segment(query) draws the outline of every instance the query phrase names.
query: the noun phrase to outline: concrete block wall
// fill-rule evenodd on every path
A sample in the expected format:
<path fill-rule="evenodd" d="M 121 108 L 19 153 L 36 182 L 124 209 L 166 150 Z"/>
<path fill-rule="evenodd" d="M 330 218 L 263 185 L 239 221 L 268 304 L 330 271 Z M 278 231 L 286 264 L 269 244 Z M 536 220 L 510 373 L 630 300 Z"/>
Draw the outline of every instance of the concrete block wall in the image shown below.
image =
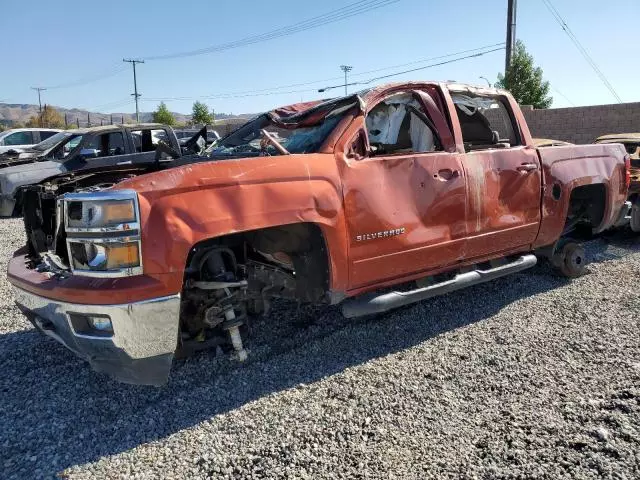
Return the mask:
<path fill-rule="evenodd" d="M 561 140 L 579 144 L 591 143 L 598 137 L 605 134 L 618 133 L 640 132 L 640 102 L 619 104 L 535 110 L 523 110 L 533 137 Z"/>

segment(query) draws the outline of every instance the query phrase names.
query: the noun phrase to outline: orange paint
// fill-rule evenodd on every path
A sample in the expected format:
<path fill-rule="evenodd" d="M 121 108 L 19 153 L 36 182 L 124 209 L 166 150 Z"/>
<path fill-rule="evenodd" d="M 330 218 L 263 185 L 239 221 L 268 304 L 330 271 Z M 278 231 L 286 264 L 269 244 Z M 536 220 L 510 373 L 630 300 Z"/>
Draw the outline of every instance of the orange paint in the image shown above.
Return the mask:
<path fill-rule="evenodd" d="M 21 251 L 9 262 L 9 281 L 24 289 L 43 296 L 71 302 L 103 304 L 131 302 L 180 293 L 188 254 L 197 242 L 227 234 L 305 221 L 319 225 L 328 247 L 331 291 L 349 296 L 467 264 L 552 244 L 561 236 L 572 188 L 599 182 L 607 187 L 606 215 L 599 229 L 610 226 L 625 200 L 623 150 L 617 145 L 567 146 L 536 149 L 518 104 L 504 91 L 423 82 L 407 82 L 376 87 L 361 96 L 366 110 L 345 116 L 317 153 L 245 158 L 195 163 L 125 180 L 113 188 L 138 191 L 141 215 L 144 276 L 101 280 L 77 277 L 59 280 L 25 268 Z M 418 91 L 421 104 L 438 130 L 444 151 L 370 156 L 348 155 L 351 147 L 365 130 L 365 114 L 393 92 Z M 512 111 L 522 145 L 514 148 L 494 149 L 465 153 L 461 130 L 450 91 L 468 91 L 503 95 Z M 300 111 L 312 104 L 284 107 L 285 111 Z M 554 185 L 562 191 L 558 200 L 552 196 Z"/>

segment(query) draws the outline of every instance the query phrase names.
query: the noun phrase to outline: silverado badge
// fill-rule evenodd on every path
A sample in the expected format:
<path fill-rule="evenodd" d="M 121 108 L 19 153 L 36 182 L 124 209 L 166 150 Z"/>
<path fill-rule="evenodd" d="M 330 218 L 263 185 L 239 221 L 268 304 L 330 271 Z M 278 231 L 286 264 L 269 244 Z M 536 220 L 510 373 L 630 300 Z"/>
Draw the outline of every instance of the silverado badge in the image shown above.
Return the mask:
<path fill-rule="evenodd" d="M 356 236 L 356 241 L 374 240 L 375 239 L 383 238 L 400 235 L 405 233 L 405 227 L 400 228 L 388 230 L 371 233 L 364 234 Z"/>

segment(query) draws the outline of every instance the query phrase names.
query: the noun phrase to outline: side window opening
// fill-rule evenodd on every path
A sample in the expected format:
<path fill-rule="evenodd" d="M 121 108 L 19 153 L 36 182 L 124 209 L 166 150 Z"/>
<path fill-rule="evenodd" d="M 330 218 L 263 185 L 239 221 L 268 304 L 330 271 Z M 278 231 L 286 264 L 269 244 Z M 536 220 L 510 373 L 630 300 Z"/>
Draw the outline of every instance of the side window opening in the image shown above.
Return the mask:
<path fill-rule="evenodd" d="M 137 153 L 149 152 L 154 151 L 155 147 L 152 140 L 152 135 L 151 130 L 147 129 L 143 130 L 137 130 L 131 132 L 133 137 L 135 147 Z"/>
<path fill-rule="evenodd" d="M 40 139 L 40 141 L 43 141 L 49 138 L 57 133 L 56 131 L 39 131 Z"/>
<path fill-rule="evenodd" d="M 418 101 L 409 93 L 400 93 L 392 96 L 377 105 L 368 113 L 365 121 L 370 144 L 377 150 L 378 154 L 417 153 L 431 152 L 441 149 L 434 131 L 427 116 Z"/>
<path fill-rule="evenodd" d="M 143 130 L 135 130 L 131 132 L 134 145 L 137 153 L 152 152 L 156 150 L 157 144 L 161 141 L 169 144 L 169 137 L 166 131 L 162 129 L 145 129 Z"/>
<path fill-rule="evenodd" d="M 96 157 L 102 157 L 118 155 L 122 155 L 125 153 L 123 136 L 121 132 L 114 132 L 110 133 L 107 133 L 94 137 L 86 147 L 88 149 L 96 150 Z"/>
<path fill-rule="evenodd" d="M 108 151 L 110 156 L 114 156 L 121 155 L 125 154 L 125 150 L 124 139 L 122 132 L 115 132 L 108 134 Z"/>
<path fill-rule="evenodd" d="M 365 134 L 363 130 L 359 130 L 357 134 L 349 146 L 347 153 L 347 157 L 356 159 L 357 160 L 364 158 L 366 155 L 366 139 Z"/>
<path fill-rule="evenodd" d="M 498 148 L 507 148 L 522 145 L 517 132 L 517 127 L 508 107 L 500 96 L 481 96 L 465 93 L 453 93 L 452 97 L 460 123 L 465 150 L 470 151 Z"/>
<path fill-rule="evenodd" d="M 4 146 L 23 145 L 29 145 L 34 143 L 33 138 L 33 131 L 23 131 L 21 132 L 16 132 L 5 137 L 4 142 Z"/>

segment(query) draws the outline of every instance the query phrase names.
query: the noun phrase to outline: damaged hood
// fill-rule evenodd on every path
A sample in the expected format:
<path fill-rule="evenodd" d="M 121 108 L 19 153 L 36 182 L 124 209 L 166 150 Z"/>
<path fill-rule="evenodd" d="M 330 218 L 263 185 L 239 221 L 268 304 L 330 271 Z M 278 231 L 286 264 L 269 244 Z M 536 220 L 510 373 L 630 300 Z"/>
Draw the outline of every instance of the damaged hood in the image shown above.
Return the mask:
<path fill-rule="evenodd" d="M 65 172 L 65 168 L 61 163 L 52 161 L 39 162 L 23 164 L 9 167 L 0 170 L 0 192 L 3 196 L 8 195 L 14 196 L 18 188 L 27 185 L 37 183 L 47 178 L 57 174 Z"/>
<path fill-rule="evenodd" d="M 0 170 L 10 167 L 39 161 L 40 155 L 41 152 L 24 153 L 9 155 L 0 155 Z"/>

